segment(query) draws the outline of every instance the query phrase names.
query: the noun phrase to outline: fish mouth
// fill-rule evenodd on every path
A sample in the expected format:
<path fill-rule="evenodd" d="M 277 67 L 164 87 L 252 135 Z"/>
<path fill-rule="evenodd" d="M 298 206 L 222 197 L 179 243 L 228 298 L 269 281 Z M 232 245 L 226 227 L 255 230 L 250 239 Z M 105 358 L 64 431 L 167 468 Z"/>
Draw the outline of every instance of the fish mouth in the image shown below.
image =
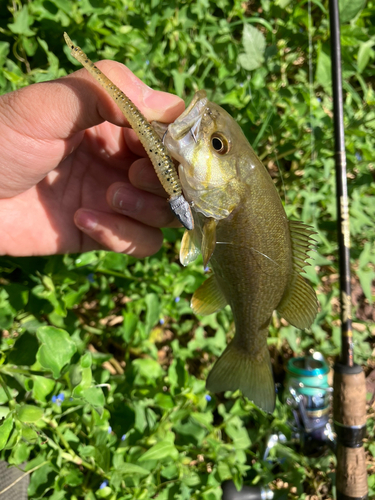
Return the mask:
<path fill-rule="evenodd" d="M 204 112 L 207 106 L 208 99 L 205 90 L 199 90 L 194 96 L 191 102 L 184 112 L 177 118 L 175 122 L 169 125 L 166 133 L 163 139 L 167 140 L 168 136 L 174 141 L 179 141 L 185 137 L 189 133 L 190 133 L 194 142 L 197 142 L 197 134 L 199 130 L 199 126 Z"/>

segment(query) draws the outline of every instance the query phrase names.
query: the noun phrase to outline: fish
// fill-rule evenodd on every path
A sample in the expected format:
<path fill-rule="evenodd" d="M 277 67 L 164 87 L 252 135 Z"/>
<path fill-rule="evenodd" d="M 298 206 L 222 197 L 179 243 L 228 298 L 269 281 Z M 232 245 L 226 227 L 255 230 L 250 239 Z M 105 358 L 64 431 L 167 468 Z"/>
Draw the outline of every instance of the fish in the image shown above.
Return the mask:
<path fill-rule="evenodd" d="M 207 390 L 213 393 L 239 390 L 264 411 L 272 413 L 275 407 L 275 388 L 269 351 L 267 345 L 268 329 L 275 310 L 291 324 L 300 329 L 310 328 L 318 311 L 318 301 L 314 290 L 301 275 L 314 243 L 314 230 L 302 222 L 288 220 L 278 192 L 268 172 L 255 153 L 237 122 L 223 108 L 208 100 L 205 90 L 199 90 L 187 108 L 164 132 L 164 143 L 173 158 L 179 162 L 178 172 L 184 196 L 191 206 L 194 220 L 194 230 L 185 231 L 181 244 L 180 261 L 185 266 L 202 253 L 204 266 L 210 265 L 212 272 L 192 296 L 191 306 L 195 314 L 207 315 L 218 311 L 229 304 L 232 309 L 235 327 L 235 335 L 214 365 L 206 381 Z"/>
<path fill-rule="evenodd" d="M 148 155 L 152 163 L 159 180 L 167 193 L 170 197 L 169 202 L 171 210 L 185 228 L 189 230 L 193 229 L 193 219 L 190 206 L 183 197 L 181 185 L 173 162 L 155 130 L 131 100 L 107 77 L 100 70 L 87 56 L 82 49 L 74 44 L 66 32 L 64 32 L 64 40 L 71 51 L 71 55 L 86 68 L 91 75 L 107 92 L 117 105 L 133 129 Z"/>

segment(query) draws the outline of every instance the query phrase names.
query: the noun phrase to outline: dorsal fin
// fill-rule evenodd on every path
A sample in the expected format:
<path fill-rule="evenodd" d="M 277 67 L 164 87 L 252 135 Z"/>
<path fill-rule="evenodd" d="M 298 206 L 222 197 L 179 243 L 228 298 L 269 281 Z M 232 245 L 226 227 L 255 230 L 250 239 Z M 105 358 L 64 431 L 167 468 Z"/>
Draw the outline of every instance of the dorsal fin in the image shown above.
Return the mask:
<path fill-rule="evenodd" d="M 312 250 L 315 246 L 315 242 L 312 236 L 318 234 L 311 227 L 301 222 L 297 221 L 288 221 L 291 237 L 293 260 L 293 264 L 294 270 L 298 273 L 303 270 L 303 269 L 307 264 L 306 262 L 309 257 L 308 252 Z"/>
<path fill-rule="evenodd" d="M 191 302 L 191 307 L 195 314 L 208 315 L 218 311 L 227 305 L 227 301 L 218 285 L 216 280 L 215 275 L 211 275 L 194 293 Z"/>

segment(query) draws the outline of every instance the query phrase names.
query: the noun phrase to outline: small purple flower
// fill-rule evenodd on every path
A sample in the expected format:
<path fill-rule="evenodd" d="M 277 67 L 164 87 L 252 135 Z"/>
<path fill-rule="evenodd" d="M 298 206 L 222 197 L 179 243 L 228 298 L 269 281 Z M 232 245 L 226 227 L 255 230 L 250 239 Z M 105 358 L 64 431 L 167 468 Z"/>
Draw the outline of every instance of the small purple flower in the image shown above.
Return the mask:
<path fill-rule="evenodd" d="M 88 274 L 87 278 L 90 283 L 94 283 L 94 275 L 95 274 L 91 273 L 89 274 Z"/>
<path fill-rule="evenodd" d="M 178 303 L 180 301 L 180 297 L 179 296 L 175 298 L 175 303 Z"/>
<path fill-rule="evenodd" d="M 159 322 L 162 326 L 165 322 L 164 318 L 161 318 L 159 321 Z"/>
<path fill-rule="evenodd" d="M 320 97 L 317 97 L 317 100 L 319 103 L 323 101 L 322 100 Z"/>
<path fill-rule="evenodd" d="M 112 432 L 112 428 L 110 425 L 108 428 L 108 434 L 111 434 Z"/>
<path fill-rule="evenodd" d="M 362 161 L 362 155 L 361 157 L 360 153 L 356 152 L 355 155 L 355 156 L 358 161 Z"/>
<path fill-rule="evenodd" d="M 65 397 L 64 393 L 59 393 L 57 397 L 61 402 L 63 402 L 65 398 Z"/>
<path fill-rule="evenodd" d="M 212 398 L 211 397 L 210 395 L 205 395 L 205 398 L 207 402 L 210 402 Z"/>
<path fill-rule="evenodd" d="M 57 402 L 57 396 L 53 395 L 55 396 L 52 396 L 52 402 L 55 403 Z"/>
<path fill-rule="evenodd" d="M 204 272 L 208 272 L 210 269 L 207 265 L 204 269 Z"/>
<path fill-rule="evenodd" d="M 126 437 L 126 434 L 124 434 L 123 436 L 122 434 L 121 441 L 125 441 Z"/>
<path fill-rule="evenodd" d="M 108 486 L 108 481 L 104 481 L 100 484 L 99 489 L 103 489 Z"/>

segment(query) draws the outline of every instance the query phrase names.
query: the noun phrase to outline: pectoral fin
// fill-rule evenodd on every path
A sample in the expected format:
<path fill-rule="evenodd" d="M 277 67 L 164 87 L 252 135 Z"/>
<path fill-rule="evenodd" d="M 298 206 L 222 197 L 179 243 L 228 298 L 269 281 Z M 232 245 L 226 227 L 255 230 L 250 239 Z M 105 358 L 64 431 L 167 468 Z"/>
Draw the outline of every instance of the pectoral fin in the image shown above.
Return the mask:
<path fill-rule="evenodd" d="M 318 311 L 318 303 L 315 292 L 309 284 L 299 274 L 294 273 L 291 285 L 286 291 L 277 309 L 281 316 L 294 326 L 297 328 L 302 329 L 309 328 L 313 322 Z"/>
<path fill-rule="evenodd" d="M 213 218 L 208 218 L 203 228 L 202 247 L 201 249 L 203 258 L 204 267 L 206 267 L 214 251 L 216 244 L 216 229 L 217 221 Z"/>
<path fill-rule="evenodd" d="M 195 228 L 189 231 L 187 229 L 184 233 L 181 243 L 180 251 L 179 256 L 180 261 L 183 266 L 187 266 L 188 264 L 196 259 L 200 251 L 198 244 L 198 240 L 197 229 Z"/>
<path fill-rule="evenodd" d="M 227 301 L 217 283 L 215 275 L 212 275 L 196 290 L 192 297 L 191 306 L 195 314 L 208 315 L 218 311 L 227 305 Z"/>

